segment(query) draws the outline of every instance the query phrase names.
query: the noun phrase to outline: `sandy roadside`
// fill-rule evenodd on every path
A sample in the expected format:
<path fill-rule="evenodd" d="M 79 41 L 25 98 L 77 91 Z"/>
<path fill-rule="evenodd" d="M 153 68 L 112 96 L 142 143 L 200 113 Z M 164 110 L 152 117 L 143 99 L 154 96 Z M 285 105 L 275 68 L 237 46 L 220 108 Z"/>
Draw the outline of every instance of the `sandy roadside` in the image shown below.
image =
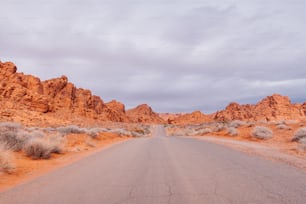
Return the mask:
<path fill-rule="evenodd" d="M 49 160 L 32 160 L 27 157 L 22 153 L 15 153 L 15 162 L 17 167 L 15 171 L 11 174 L 0 173 L 0 192 L 1 192 L 34 179 L 47 173 L 75 162 L 95 153 L 125 141 L 132 138 L 128 137 L 113 137 L 108 139 L 98 140 L 93 144 L 81 147 L 81 148 L 77 147 L 75 151 L 71 151 L 71 149 L 68 151 L 65 150 L 63 154 L 57 155 L 54 154 Z"/>
<path fill-rule="evenodd" d="M 302 169 L 306 171 L 306 156 L 304 155 L 305 156 L 294 155 L 289 153 L 285 150 L 275 145 L 276 146 L 274 146 L 270 144 L 266 145 L 262 143 L 260 143 L 249 141 L 241 141 L 232 139 L 216 137 L 214 136 L 196 136 L 192 138 L 194 138 L 223 145 L 246 153 L 260 156 L 266 159 L 272 160 L 273 161 L 282 162 L 296 167 Z"/>

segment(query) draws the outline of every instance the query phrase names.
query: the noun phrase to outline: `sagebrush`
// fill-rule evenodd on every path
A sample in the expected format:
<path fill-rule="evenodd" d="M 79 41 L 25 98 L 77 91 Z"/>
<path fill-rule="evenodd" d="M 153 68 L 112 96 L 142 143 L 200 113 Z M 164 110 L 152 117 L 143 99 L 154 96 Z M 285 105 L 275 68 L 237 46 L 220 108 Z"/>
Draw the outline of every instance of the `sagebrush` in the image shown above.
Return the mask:
<path fill-rule="evenodd" d="M 252 134 L 253 137 L 260 139 L 268 139 L 272 137 L 273 137 L 273 133 L 272 130 L 266 127 L 262 126 L 256 126 L 253 130 L 251 134 Z"/>
<path fill-rule="evenodd" d="M 304 126 L 303 128 L 299 128 L 294 134 L 292 140 L 293 141 L 297 141 L 298 143 L 301 139 L 306 138 L 306 129 Z"/>
<path fill-rule="evenodd" d="M 12 157 L 11 153 L 2 146 L 0 146 L 0 172 L 9 173 L 11 173 L 15 168 L 15 167 L 12 161 Z"/>

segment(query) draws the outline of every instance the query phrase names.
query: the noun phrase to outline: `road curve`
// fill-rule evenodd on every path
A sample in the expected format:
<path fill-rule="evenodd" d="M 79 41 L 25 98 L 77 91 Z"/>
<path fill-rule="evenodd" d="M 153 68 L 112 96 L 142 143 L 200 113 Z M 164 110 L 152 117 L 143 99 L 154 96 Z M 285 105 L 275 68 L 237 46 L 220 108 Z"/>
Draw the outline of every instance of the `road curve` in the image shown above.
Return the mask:
<path fill-rule="evenodd" d="M 166 137 L 162 127 L 156 127 L 155 136 L 151 138 L 142 138 L 127 141 L 104 150 L 87 158 L 55 171 L 0 194 L 0 204 L 108 204 L 123 204 L 128 203 L 151 204 L 199 204 L 203 203 L 207 204 L 222 203 L 236 204 L 275 203 L 306 204 L 306 172 L 280 163 L 275 163 L 214 144 L 189 138 Z"/>

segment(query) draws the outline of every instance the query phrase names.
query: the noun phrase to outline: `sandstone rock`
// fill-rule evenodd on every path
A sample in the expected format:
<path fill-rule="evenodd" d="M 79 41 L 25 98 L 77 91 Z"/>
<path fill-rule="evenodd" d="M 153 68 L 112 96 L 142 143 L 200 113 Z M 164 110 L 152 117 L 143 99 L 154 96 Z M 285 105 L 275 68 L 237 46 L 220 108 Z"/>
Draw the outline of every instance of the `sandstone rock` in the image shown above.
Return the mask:
<path fill-rule="evenodd" d="M 145 104 L 142 104 L 133 109 L 127 110 L 127 115 L 131 122 L 138 123 L 153 123 L 162 124 L 166 122 L 161 118 L 160 118 L 158 114 L 153 111 L 152 108 Z"/>
<path fill-rule="evenodd" d="M 213 118 L 218 121 L 242 120 L 256 121 L 260 120 L 264 120 L 271 121 L 269 120 L 299 119 L 306 116 L 302 106 L 297 104 L 292 104 L 290 100 L 287 96 L 282 96 L 278 94 L 274 94 L 265 98 L 258 103 L 254 105 L 240 105 L 236 103 L 232 103 L 225 108 L 227 109 L 217 112 Z"/>
<path fill-rule="evenodd" d="M 183 114 L 177 117 L 173 118 L 169 118 L 168 121 L 169 124 L 183 125 L 190 124 L 200 124 L 213 121 L 212 120 L 212 118 L 210 116 L 206 115 L 199 111 L 194 111 L 194 112 L 187 114 Z"/>
<path fill-rule="evenodd" d="M 17 73 L 17 68 L 13 63 L 9 62 L 4 63 L 0 62 L 0 100 L 2 108 L 5 108 L 24 111 L 35 111 L 39 113 L 61 113 L 75 117 L 72 115 L 102 120 L 110 121 L 127 122 L 128 120 L 123 110 L 123 112 L 118 109 L 113 110 L 114 107 L 107 107 L 104 103 L 101 98 L 92 94 L 91 91 L 75 87 L 72 83 L 68 82 L 68 78 L 65 76 L 58 78 L 42 81 L 38 78 L 30 75 L 25 75 L 22 73 Z"/>

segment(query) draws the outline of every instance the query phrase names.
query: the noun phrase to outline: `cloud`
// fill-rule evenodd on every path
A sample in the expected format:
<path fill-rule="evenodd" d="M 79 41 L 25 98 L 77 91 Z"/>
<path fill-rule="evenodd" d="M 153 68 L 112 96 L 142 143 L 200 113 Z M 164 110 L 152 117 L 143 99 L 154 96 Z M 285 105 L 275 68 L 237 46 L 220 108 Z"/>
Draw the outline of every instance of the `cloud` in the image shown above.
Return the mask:
<path fill-rule="evenodd" d="M 20 71 L 38 76 L 45 79 L 66 75 L 78 86 L 93 90 L 93 94 L 100 95 L 105 101 L 116 99 L 125 103 L 129 108 L 142 103 L 149 103 L 155 110 L 165 112 L 188 112 L 199 109 L 205 112 L 212 112 L 224 107 L 231 101 L 254 103 L 264 96 L 277 92 L 291 97 L 298 102 L 305 101 L 303 90 L 306 80 L 305 58 L 306 48 L 306 28 L 304 24 L 306 17 L 306 3 L 300 0 L 294 0 L 289 2 L 273 0 L 256 0 L 247 2 L 242 0 L 196 1 L 164 0 L 151 1 L 131 0 L 124 1 L 110 0 L 100 1 L 96 0 L 82 1 L 73 0 L 49 1 L 31 0 L 27 1 L 15 0 L 5 0 L 1 2 L 2 10 L 0 14 L 0 59 L 4 61 L 8 60 L 16 63 Z"/>

